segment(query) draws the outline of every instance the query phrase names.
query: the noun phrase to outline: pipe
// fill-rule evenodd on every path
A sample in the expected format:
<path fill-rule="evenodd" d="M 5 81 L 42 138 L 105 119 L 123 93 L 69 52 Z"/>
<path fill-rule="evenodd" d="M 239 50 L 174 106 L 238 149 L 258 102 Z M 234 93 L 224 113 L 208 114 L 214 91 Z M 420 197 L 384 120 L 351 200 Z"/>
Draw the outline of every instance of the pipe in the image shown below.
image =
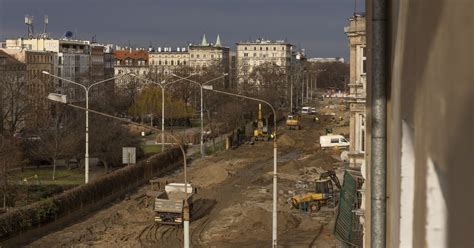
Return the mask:
<path fill-rule="evenodd" d="M 371 133 L 370 181 L 371 195 L 371 247 L 379 248 L 385 247 L 386 241 L 386 147 L 387 91 L 386 52 L 387 28 L 387 0 L 372 0 L 372 4 L 367 7 L 372 8 L 371 23 L 371 35 L 369 38 L 372 44 L 371 59 L 372 59 L 371 90 Z"/>

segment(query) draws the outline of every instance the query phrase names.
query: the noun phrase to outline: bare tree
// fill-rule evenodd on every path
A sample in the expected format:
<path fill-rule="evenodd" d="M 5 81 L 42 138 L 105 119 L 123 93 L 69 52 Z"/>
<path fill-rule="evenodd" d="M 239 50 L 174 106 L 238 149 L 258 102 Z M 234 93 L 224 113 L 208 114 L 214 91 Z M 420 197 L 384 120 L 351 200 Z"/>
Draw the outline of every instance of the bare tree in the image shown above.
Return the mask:
<path fill-rule="evenodd" d="M 13 134 L 19 131 L 23 128 L 28 107 L 26 87 L 26 74 L 21 71 L 1 71 L 0 82 L 0 97 L 1 107 L 2 129 L 7 131 L 8 133 Z"/>

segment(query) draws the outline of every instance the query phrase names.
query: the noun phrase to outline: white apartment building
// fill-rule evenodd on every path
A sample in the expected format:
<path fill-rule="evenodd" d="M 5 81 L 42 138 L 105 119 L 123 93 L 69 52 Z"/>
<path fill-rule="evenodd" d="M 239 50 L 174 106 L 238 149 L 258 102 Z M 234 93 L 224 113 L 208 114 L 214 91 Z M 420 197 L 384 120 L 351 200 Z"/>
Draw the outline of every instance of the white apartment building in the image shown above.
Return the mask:
<path fill-rule="evenodd" d="M 159 74 L 169 74 L 173 72 L 181 66 L 189 66 L 189 51 L 185 48 L 177 48 L 173 51 L 171 47 L 159 47 L 156 52 L 149 52 L 149 60 L 150 70 Z"/>
<path fill-rule="evenodd" d="M 249 81 L 248 77 L 255 67 L 267 63 L 285 68 L 287 71 L 293 63 L 296 50 L 294 45 L 284 41 L 274 41 L 259 39 L 255 41 L 245 41 L 236 43 L 236 64 L 239 82 Z"/>

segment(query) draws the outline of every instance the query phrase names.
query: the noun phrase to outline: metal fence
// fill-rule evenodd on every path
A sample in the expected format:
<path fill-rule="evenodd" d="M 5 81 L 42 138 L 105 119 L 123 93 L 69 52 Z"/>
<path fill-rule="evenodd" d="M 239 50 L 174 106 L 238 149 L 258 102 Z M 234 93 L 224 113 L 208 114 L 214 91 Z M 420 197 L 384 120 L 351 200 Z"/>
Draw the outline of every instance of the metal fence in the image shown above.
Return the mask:
<path fill-rule="evenodd" d="M 344 176 L 343 185 L 341 190 L 338 211 L 334 231 L 335 236 L 342 242 L 344 247 L 362 247 L 362 243 L 363 231 L 362 226 L 360 223 L 359 215 L 357 213 L 360 208 L 361 200 L 361 196 L 358 191 L 362 184 L 361 178 L 353 175 L 348 171 L 346 169 Z"/>

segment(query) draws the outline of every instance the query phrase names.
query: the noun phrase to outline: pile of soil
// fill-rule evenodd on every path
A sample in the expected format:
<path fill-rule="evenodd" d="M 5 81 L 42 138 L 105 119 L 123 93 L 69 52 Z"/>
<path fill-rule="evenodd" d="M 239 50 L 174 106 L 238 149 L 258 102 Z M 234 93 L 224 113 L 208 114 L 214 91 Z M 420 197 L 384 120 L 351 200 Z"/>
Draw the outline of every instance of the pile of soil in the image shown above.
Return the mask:
<path fill-rule="evenodd" d="M 206 187 L 212 185 L 217 184 L 223 181 L 227 178 L 229 174 L 225 168 L 225 163 L 216 163 L 209 161 L 206 162 L 207 165 L 194 170 L 189 179 L 193 186 L 198 187 Z"/>
<path fill-rule="evenodd" d="M 295 145 L 296 141 L 287 135 L 285 134 L 281 136 L 277 139 L 277 144 L 283 146 L 288 146 L 293 147 Z"/>
<path fill-rule="evenodd" d="M 272 232 L 272 222 L 271 205 L 269 205 L 267 209 L 257 206 L 252 202 L 247 202 L 242 204 L 238 204 L 224 210 L 222 215 L 215 221 L 213 226 L 205 232 L 203 236 L 205 240 L 235 240 L 243 237 L 247 237 L 251 236 L 261 238 L 266 238 Z M 301 218 L 288 212 L 282 211 L 278 211 L 278 223 L 279 231 L 282 232 L 296 228 L 301 224 Z M 229 230 L 233 230 L 230 233 Z"/>

